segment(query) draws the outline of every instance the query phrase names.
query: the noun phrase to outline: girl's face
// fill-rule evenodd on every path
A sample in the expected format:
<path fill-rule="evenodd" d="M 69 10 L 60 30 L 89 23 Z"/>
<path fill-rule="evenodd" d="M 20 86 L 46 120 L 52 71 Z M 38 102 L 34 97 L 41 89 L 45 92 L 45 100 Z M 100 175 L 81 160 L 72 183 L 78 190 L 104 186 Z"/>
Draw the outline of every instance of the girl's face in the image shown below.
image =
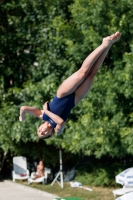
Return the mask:
<path fill-rule="evenodd" d="M 53 129 L 49 123 L 50 122 L 46 122 L 42 124 L 41 124 L 39 128 L 38 129 L 38 136 L 43 139 L 44 138 L 50 136 L 52 132 L 52 128 Z"/>

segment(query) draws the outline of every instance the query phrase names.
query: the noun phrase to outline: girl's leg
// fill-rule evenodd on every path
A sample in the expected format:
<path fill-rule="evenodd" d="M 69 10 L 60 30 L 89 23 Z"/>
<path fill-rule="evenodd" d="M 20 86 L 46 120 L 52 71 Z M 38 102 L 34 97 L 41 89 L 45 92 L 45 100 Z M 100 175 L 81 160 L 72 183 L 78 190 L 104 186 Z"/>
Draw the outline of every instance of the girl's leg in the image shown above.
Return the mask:
<path fill-rule="evenodd" d="M 88 75 L 92 67 L 96 61 L 104 51 L 108 49 L 113 43 L 117 41 L 121 33 L 117 32 L 116 33 L 103 39 L 103 40 L 102 44 L 93 51 L 84 61 L 81 67 L 78 71 L 73 74 L 62 83 L 57 92 L 57 97 L 61 98 L 62 97 L 66 96 L 74 92 L 84 81 Z"/>
<path fill-rule="evenodd" d="M 110 48 L 109 46 L 105 51 L 104 49 L 104 51 L 95 62 L 92 67 L 88 75 L 84 81 L 79 86 L 76 90 L 75 93 L 75 104 L 79 103 L 79 101 L 81 101 L 86 95 L 89 91 L 92 85 L 94 78 L 98 71 L 98 70 L 102 64 Z"/>

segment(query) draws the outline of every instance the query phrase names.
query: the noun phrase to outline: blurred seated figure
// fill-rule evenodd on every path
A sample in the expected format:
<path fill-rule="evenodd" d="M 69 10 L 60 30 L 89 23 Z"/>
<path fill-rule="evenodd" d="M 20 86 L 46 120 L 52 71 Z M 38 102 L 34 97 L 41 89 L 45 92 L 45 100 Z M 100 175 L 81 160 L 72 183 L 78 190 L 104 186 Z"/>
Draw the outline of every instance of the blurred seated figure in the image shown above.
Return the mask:
<path fill-rule="evenodd" d="M 38 165 L 37 166 L 36 172 L 32 172 L 31 177 L 34 181 L 36 179 L 42 177 L 43 177 L 45 173 L 45 168 L 44 161 L 42 160 L 40 160 Z"/>
<path fill-rule="evenodd" d="M 40 160 L 39 163 L 36 168 L 36 172 L 32 172 L 31 175 L 32 176 L 28 178 L 28 184 L 34 183 L 32 182 L 38 183 L 42 182 L 42 184 L 46 184 L 49 177 L 50 179 L 52 176 L 51 170 L 50 168 L 46 168 L 44 164 L 44 161 L 42 160 Z"/>

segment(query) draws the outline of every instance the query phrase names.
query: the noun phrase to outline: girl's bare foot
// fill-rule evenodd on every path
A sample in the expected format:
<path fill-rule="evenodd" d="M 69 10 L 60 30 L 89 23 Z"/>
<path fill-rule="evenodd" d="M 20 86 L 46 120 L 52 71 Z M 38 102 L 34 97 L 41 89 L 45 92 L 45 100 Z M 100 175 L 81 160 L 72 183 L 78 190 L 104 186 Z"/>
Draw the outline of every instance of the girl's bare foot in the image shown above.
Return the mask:
<path fill-rule="evenodd" d="M 102 45 L 103 43 L 106 47 L 110 46 L 114 43 L 120 39 L 120 32 L 117 32 L 113 34 L 110 36 L 108 36 L 104 38 L 103 39 Z"/>

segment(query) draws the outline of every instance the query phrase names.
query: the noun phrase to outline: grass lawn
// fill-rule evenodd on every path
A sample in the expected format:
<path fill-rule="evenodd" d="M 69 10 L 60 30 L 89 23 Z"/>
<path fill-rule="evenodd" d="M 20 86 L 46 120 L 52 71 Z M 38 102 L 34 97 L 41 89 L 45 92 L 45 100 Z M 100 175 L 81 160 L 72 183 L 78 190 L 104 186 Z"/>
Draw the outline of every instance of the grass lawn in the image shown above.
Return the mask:
<path fill-rule="evenodd" d="M 64 183 L 64 188 L 62 188 L 57 184 L 59 183 L 54 183 L 54 185 L 52 186 L 49 184 L 44 185 L 40 183 L 32 183 L 30 186 L 31 187 L 47 192 L 55 194 L 62 198 L 72 197 L 76 197 L 81 199 L 82 200 L 113 200 L 115 199 L 113 195 L 112 190 L 115 188 L 107 188 L 97 187 L 85 186 L 92 189 L 92 191 L 85 190 L 82 188 L 72 188 L 69 183 Z M 19 183 L 23 184 L 27 186 L 29 186 L 28 184 L 27 181 L 17 181 L 17 183 Z"/>

